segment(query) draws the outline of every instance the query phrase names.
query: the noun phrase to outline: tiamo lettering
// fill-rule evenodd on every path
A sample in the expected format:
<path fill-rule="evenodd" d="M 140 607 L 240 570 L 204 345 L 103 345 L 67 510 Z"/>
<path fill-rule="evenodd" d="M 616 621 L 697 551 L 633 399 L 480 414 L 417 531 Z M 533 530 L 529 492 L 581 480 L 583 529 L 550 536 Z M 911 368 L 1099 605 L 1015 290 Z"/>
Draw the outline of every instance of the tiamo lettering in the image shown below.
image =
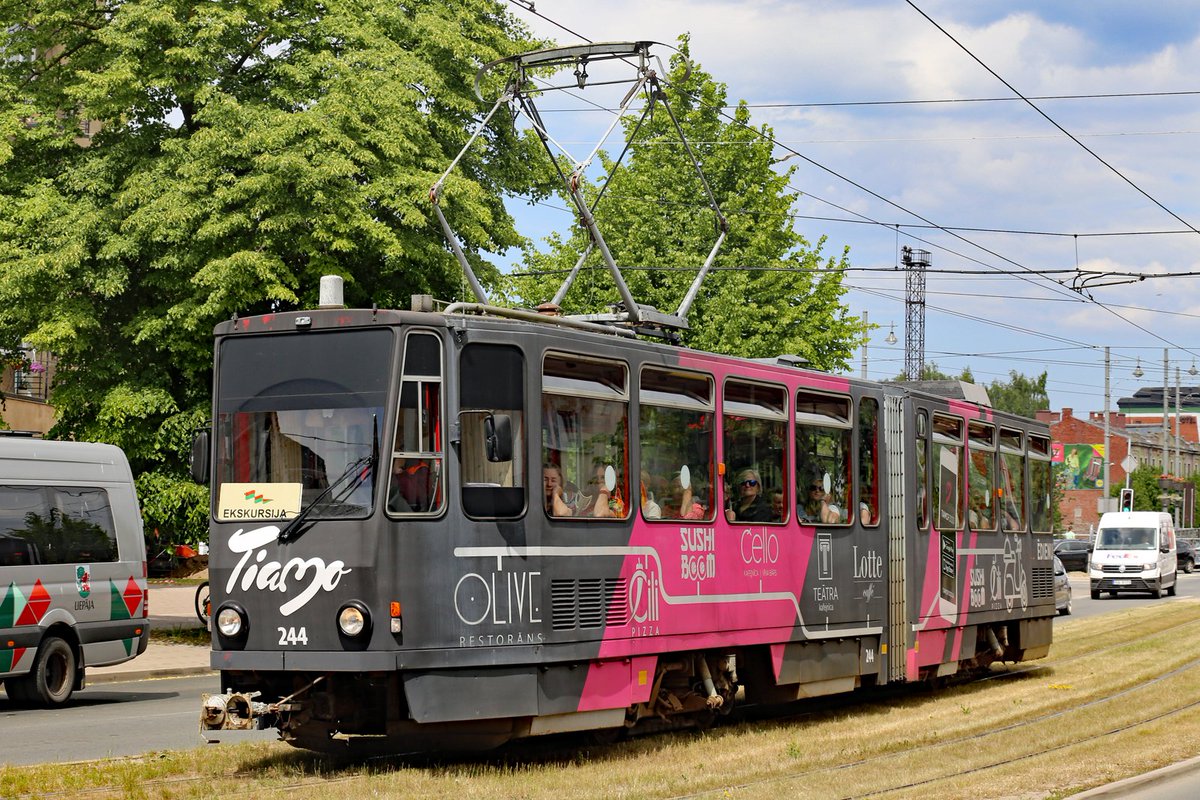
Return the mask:
<path fill-rule="evenodd" d="M 288 592 L 289 577 L 298 584 L 311 574 L 308 583 L 300 593 L 280 606 L 280 614 L 288 616 L 306 605 L 318 591 L 331 591 L 336 588 L 342 576 L 351 572 L 340 559 L 327 564 L 319 557 L 304 559 L 297 557 L 283 563 L 275 560 L 267 561 L 265 546 L 277 540 L 280 529 L 277 525 L 247 530 L 240 529 L 230 536 L 228 547 L 234 553 L 242 556 L 231 574 L 226 586 L 226 593 L 232 593 L 239 584 L 242 591 L 249 591 L 252 587 L 262 591 Z"/>

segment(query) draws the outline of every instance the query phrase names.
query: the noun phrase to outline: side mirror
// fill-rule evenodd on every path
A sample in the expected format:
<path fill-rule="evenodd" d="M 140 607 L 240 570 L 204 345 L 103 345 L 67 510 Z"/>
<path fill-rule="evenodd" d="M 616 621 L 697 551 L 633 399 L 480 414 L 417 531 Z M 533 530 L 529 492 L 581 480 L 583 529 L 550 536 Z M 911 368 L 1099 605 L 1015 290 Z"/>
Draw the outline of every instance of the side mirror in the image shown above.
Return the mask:
<path fill-rule="evenodd" d="M 486 457 L 489 462 L 507 462 L 512 460 L 513 454 L 513 443 L 511 429 L 511 419 L 509 415 L 494 415 L 490 414 L 484 419 Z"/>
<path fill-rule="evenodd" d="M 195 433 L 191 447 L 189 462 L 190 473 L 193 480 L 200 484 L 205 485 L 209 480 L 209 469 L 210 435 L 208 429 L 202 429 Z"/>

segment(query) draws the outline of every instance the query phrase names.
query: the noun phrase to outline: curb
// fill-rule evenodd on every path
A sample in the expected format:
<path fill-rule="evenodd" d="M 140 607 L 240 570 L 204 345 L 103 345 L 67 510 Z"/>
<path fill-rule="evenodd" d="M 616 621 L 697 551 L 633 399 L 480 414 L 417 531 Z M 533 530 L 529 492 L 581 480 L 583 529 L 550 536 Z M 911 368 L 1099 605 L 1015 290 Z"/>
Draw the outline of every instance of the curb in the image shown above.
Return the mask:
<path fill-rule="evenodd" d="M 126 671 L 97 673 L 89 671 L 86 676 L 86 686 L 123 682 L 129 682 L 167 678 L 201 676 L 219 674 L 209 666 L 193 666 L 191 667 L 175 667 L 140 670 L 134 669 Z"/>
<path fill-rule="evenodd" d="M 1094 788 L 1071 796 L 1075 798 L 1124 797 L 1133 790 L 1143 788 L 1200 769 L 1200 755 L 1187 760 L 1166 766 L 1153 771 Z"/>

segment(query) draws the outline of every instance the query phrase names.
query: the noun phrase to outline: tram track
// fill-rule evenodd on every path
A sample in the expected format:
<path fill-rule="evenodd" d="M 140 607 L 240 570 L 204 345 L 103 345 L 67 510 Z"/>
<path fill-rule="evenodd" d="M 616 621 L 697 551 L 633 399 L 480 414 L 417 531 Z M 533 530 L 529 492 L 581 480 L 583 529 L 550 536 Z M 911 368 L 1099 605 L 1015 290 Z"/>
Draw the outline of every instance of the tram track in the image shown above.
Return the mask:
<path fill-rule="evenodd" d="M 1115 701 L 1200 667 L 1200 656 L 1149 681 L 1123 687 L 1118 691 L 1063 709 L 1059 709 L 993 729 L 945 740 L 928 743 L 904 750 L 885 753 L 837 765 L 816 768 L 693 793 L 672 796 L 666 800 L 690 800 L 721 795 L 730 790 L 745 790 L 790 782 L 820 775 L 877 765 L 885 761 L 982 741 L 986 738 L 1033 727 Z M 1200 706 L 1200 700 L 1194 700 L 1146 717 L 1084 737 L 1043 749 L 973 767 L 969 769 L 887 787 L 874 788 L 870 792 L 842 796 L 842 800 L 855 800 L 928 785 L 967 774 L 1005 766 L 1128 731 Z M 964 686 L 1004 675 L 998 675 L 958 684 Z M 1003 674 L 1019 674 L 1021 670 Z"/>
<path fill-rule="evenodd" d="M 431 790 L 431 797 L 452 797 L 450 783 L 556 772 L 581 773 L 591 766 L 635 758 L 649 770 L 663 768 L 656 751 L 687 753 L 745 747 L 757 737 L 769 739 L 776 755 L 769 774 L 748 781 L 751 770 L 732 767 L 728 783 L 691 792 L 654 792 L 673 799 L 760 795 L 771 787 L 788 786 L 799 796 L 812 786 L 845 784 L 844 791 L 813 791 L 819 797 L 907 796 L 937 787 L 937 793 L 951 795 L 954 781 L 1010 772 L 1078 746 L 1095 750 L 1097 743 L 1151 735 L 1166 722 L 1191 719 L 1200 695 L 1200 644 L 1192 645 L 1195 614 L 1137 615 L 1127 624 L 1083 632 L 1062 642 L 1064 654 L 955 682 L 932 692 L 914 684 L 831 697 L 814 709 L 812 700 L 801 713 L 751 719 L 694 736 L 674 735 L 640 737 L 611 747 L 580 744 L 581 739 L 529 742 L 530 748 L 470 758 L 406 757 L 332 761 L 270 745 L 237 753 L 235 769 L 222 771 L 183 766 L 180 774 L 136 778 L 139 796 L 200 797 L 217 787 L 264 796 L 304 793 L 318 796 L 359 797 L 363 785 L 379 786 L 381 781 L 416 781 Z M 103 786 L 66 788 L 7 796 L 36 798 L 126 796 L 129 792 L 128 777 L 114 777 Z M 985 689 L 980 684 L 1034 681 L 1020 691 L 1040 707 L 1025 712 L 995 703 L 1003 688 Z M 867 735 L 881 715 L 893 714 L 914 722 L 900 732 Z M 827 753 L 811 753 L 797 743 L 814 738 L 835 740 Z M 943 720 L 925 730 L 921 722 L 946 706 L 963 708 L 962 716 L 942 710 Z M 997 723 L 982 729 L 970 715 L 994 715 Z M 892 780 L 872 780 L 868 789 L 853 788 L 864 775 L 884 776 Z M 791 756 L 808 762 L 796 769 L 777 771 Z M 65 771 L 89 769 L 95 762 L 58 765 Z M 1147 654 L 1154 654 L 1157 675 L 1146 671 Z M 1093 675 L 1112 672 L 1102 686 L 1094 684 Z M 164 753 L 139 760 L 152 768 Z M 1078 732 L 1066 738 L 1054 734 L 1062 728 Z M 853 729 L 860 733 L 842 743 L 842 734 Z M 1107 724 L 1080 723 L 1085 719 L 1107 719 Z M 533 793 L 529 797 L 563 796 Z M 1106 669 L 1117 662 L 1122 670 Z"/>

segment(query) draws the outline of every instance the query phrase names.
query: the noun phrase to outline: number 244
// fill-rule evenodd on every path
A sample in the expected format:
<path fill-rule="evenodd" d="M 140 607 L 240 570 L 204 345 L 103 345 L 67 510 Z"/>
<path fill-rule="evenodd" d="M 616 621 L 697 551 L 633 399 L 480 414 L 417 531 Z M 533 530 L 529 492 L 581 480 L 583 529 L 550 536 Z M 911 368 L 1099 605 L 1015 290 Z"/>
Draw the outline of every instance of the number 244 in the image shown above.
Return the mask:
<path fill-rule="evenodd" d="M 305 627 L 302 626 L 298 628 L 292 628 L 278 627 L 279 637 L 278 645 L 307 645 L 308 641 L 307 633 Z"/>

